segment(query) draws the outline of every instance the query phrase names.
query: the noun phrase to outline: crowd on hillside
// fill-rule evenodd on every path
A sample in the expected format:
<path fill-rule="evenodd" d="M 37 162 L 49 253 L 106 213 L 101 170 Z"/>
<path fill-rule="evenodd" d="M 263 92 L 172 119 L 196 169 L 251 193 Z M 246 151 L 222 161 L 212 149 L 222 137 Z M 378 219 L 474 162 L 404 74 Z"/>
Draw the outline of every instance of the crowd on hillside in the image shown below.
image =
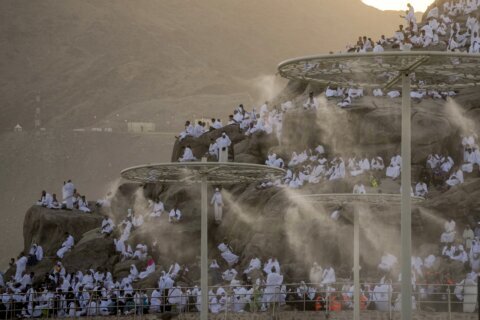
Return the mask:
<path fill-rule="evenodd" d="M 409 51 L 416 48 L 425 48 L 443 45 L 447 51 L 454 51 L 474 53 L 480 53 L 480 41 L 479 4 L 477 0 L 453 0 L 445 2 L 442 6 L 436 6 L 429 10 L 426 16 L 426 22 L 418 25 L 413 6 L 409 3 L 405 16 L 401 16 L 405 19 L 405 25 L 400 25 L 398 29 L 392 37 L 387 38 L 383 34 L 379 40 L 375 42 L 370 38 L 366 36 L 360 36 L 354 46 L 347 46 L 347 52 L 382 52 L 386 49 L 399 49 L 403 51 Z"/>
<path fill-rule="evenodd" d="M 284 178 L 269 182 L 265 182 L 260 186 L 264 188 L 273 186 L 280 187 L 286 186 L 290 188 L 297 189 L 309 184 L 316 184 L 326 181 L 332 181 L 346 179 L 355 179 L 356 183 L 352 193 L 361 194 L 367 193 L 364 183 L 368 185 L 369 193 L 379 193 L 381 180 L 387 178 L 396 180 L 400 177 L 402 161 L 398 153 L 392 155 L 389 165 L 385 166 L 383 158 L 378 155 L 365 155 L 360 156 L 353 154 L 345 160 L 341 155 L 336 154 L 328 159 L 324 146 L 320 145 L 313 150 L 309 149 L 299 153 L 293 152 L 288 163 L 271 151 L 265 162 L 266 165 L 286 169 L 287 173 Z M 427 197 L 429 187 L 436 187 L 441 190 L 445 190 L 451 187 L 464 183 L 464 173 L 468 174 L 473 172 L 475 166 L 480 171 L 480 153 L 474 132 L 462 137 L 463 161 L 461 165 L 457 165 L 449 154 L 439 154 L 435 153 L 428 156 L 415 184 L 412 188 L 412 196 Z"/>
<path fill-rule="evenodd" d="M 87 200 L 85 195 L 81 195 L 77 190 L 71 180 L 66 181 L 68 182 L 64 182 L 62 189 L 63 201 L 58 199 L 56 193 L 51 194 L 43 190 L 39 199 L 36 204 L 51 209 L 61 209 L 70 210 L 77 209 L 87 213 L 91 213 L 91 208 L 89 208 L 89 204 Z"/>
<path fill-rule="evenodd" d="M 66 269 L 62 262 L 66 254 L 74 248 L 75 240 L 71 234 L 65 233 L 65 240 L 56 253 L 54 268 L 39 279 L 35 273 L 26 271 L 28 267 L 33 267 L 45 258 L 41 244 L 33 243 L 28 255 L 20 255 L 17 261 L 11 261 L 16 273 L 9 279 L 0 278 L 0 315 L 6 317 L 38 317 L 45 316 L 74 317 L 104 315 L 157 313 L 166 311 L 195 312 L 201 310 L 201 291 L 189 277 L 190 268 L 198 268 L 198 264 L 189 266 L 173 263 L 167 271 L 156 272 L 155 249 L 157 243 L 153 242 L 150 247 L 139 242 L 132 253 L 124 251 L 125 245 L 119 250 L 119 242 L 132 244 L 131 231 L 136 229 L 141 232 L 145 220 L 159 218 L 165 210 L 162 202 L 151 201 L 148 213 L 135 215 L 130 209 L 126 218 L 116 226 L 111 218 L 105 217 L 98 231 L 111 239 L 120 258 L 131 263 L 128 275 L 116 279 L 110 270 L 102 268 L 72 272 Z M 307 281 L 295 285 L 285 284 L 280 263 L 274 256 L 262 260 L 258 257 L 251 258 L 245 265 L 226 239 L 218 245 L 217 255 L 222 261 L 211 260 L 209 271 L 212 281 L 216 286 L 209 291 L 209 308 L 211 313 L 256 311 L 260 312 L 269 310 L 274 304 L 287 305 L 297 309 L 338 311 L 352 309 L 354 288 L 350 278 L 337 284 L 337 275 L 332 265 L 327 265 L 323 268 L 315 262 L 311 267 Z M 440 238 L 440 248 L 437 254 L 433 253 L 425 257 L 412 257 L 412 284 L 414 288 L 413 301 L 433 305 L 434 309 L 441 310 L 447 307 L 431 301 L 442 301 L 441 296 L 449 292 L 439 284 L 449 284 L 453 301 L 461 304 L 476 286 L 477 273 L 480 269 L 480 225 L 473 230 L 467 225 L 462 235 L 457 237 L 457 229 L 454 221 L 448 221 Z M 401 278 L 397 271 L 398 261 L 394 255 L 385 253 L 378 265 L 376 283 L 363 283 L 361 289 L 361 308 L 384 311 L 400 309 L 401 297 L 395 284 Z M 456 284 L 450 274 L 438 272 L 438 261 L 449 264 L 456 264 L 457 268 L 468 270 L 464 279 Z M 151 277 L 158 279 L 156 288 L 149 290 L 134 290 L 135 283 Z M 217 189 L 210 204 L 215 205 L 221 191 Z M 145 268 L 138 271 L 136 261 L 144 261 Z M 381 168 L 383 163 L 373 161 L 376 167 Z M 468 311 L 476 307 L 467 305 L 463 310 Z M 316 151 L 321 154 L 322 150 L 319 146 Z M 116 240 L 115 235 L 120 235 L 120 240 Z M 243 264 L 247 268 L 239 269 Z"/>

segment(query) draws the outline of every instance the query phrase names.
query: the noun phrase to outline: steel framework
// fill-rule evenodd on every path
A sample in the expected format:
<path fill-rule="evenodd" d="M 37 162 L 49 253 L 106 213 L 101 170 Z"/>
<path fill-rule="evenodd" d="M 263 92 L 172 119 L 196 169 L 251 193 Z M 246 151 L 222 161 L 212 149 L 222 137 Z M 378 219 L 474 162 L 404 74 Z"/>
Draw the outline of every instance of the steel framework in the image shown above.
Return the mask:
<path fill-rule="evenodd" d="M 280 178 L 285 175 L 285 171 L 282 169 L 253 164 L 220 162 L 207 162 L 204 157 L 201 162 L 150 164 L 129 168 L 122 171 L 121 176 L 128 180 L 146 183 L 162 183 L 166 184 L 181 183 L 199 183 L 201 186 L 201 320 L 208 320 L 208 211 L 207 188 L 208 184 L 222 184 L 249 183 Z"/>

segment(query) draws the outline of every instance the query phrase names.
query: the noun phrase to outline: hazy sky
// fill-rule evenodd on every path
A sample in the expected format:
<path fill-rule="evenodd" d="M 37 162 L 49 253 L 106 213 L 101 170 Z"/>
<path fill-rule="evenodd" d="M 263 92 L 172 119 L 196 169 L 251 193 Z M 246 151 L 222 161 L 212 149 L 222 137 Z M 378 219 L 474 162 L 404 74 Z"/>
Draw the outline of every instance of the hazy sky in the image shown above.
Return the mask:
<path fill-rule="evenodd" d="M 362 0 L 365 4 L 376 7 L 381 10 L 405 10 L 407 3 L 411 3 L 415 9 L 415 11 L 420 11 L 425 12 L 428 7 L 435 0 Z"/>

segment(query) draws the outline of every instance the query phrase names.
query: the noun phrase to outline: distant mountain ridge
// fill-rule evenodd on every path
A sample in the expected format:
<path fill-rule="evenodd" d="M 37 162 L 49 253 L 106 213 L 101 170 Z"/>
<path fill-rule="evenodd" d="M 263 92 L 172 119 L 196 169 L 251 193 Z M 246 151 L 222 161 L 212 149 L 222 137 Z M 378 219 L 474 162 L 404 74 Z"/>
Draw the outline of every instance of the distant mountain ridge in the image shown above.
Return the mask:
<path fill-rule="evenodd" d="M 0 3 L 0 17 L 3 26 L 0 30 L 0 44 L 4 49 L 0 54 L 1 87 L 0 93 L 3 115 L 0 120 L 0 131 L 10 130 L 17 122 L 29 129 L 33 127 L 35 108 L 41 107 L 42 126 L 78 127 L 91 126 L 102 120 L 117 120 L 108 117 L 120 110 L 158 99 L 191 96 L 199 94 L 226 94 L 250 91 L 249 80 L 263 74 L 274 74 L 276 63 L 295 56 L 341 50 L 349 43 L 353 43 L 360 34 L 376 38 L 395 29 L 401 21 L 397 12 L 383 12 L 367 6 L 359 0 L 271 0 L 255 1 L 251 0 L 159 1 L 107 1 L 82 0 L 52 1 L 5 0 Z"/>

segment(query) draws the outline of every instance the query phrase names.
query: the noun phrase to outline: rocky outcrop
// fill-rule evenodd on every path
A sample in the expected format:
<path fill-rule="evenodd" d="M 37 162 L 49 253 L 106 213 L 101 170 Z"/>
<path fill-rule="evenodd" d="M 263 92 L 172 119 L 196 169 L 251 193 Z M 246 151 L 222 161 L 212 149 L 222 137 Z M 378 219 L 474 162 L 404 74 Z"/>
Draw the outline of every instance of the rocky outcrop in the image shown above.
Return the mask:
<path fill-rule="evenodd" d="M 62 262 L 67 270 L 72 271 L 82 271 L 90 269 L 96 270 L 98 268 L 105 268 L 108 270 L 112 270 L 113 266 L 119 261 L 119 256 L 116 254 L 112 238 L 101 234 L 99 227 L 83 234 L 81 240 L 73 247 L 71 251 L 66 254 Z"/>
<path fill-rule="evenodd" d="M 199 159 L 206 155 L 208 152 L 211 141 L 219 138 L 222 134 L 223 131 L 228 135 L 233 145 L 234 145 L 246 138 L 242 131 L 238 125 L 228 125 L 220 129 L 212 130 L 203 134 L 200 137 L 196 138 L 189 136 L 182 140 L 177 139 L 174 146 L 172 153 L 172 162 L 177 162 L 179 158 L 183 155 L 182 147 L 191 146 L 194 156 Z"/>
<path fill-rule="evenodd" d="M 52 210 L 37 206 L 32 206 L 28 211 L 25 217 L 23 230 L 24 240 L 24 252 L 28 253 L 33 242 L 40 243 L 43 248 L 46 256 L 55 256 L 56 252 L 60 247 L 65 238 L 65 232 L 72 234 L 76 242 L 80 240 L 83 234 L 93 229 L 98 228 L 101 224 L 103 217 L 94 211 L 93 213 L 86 213 L 76 210 L 71 211 L 61 210 Z"/>

